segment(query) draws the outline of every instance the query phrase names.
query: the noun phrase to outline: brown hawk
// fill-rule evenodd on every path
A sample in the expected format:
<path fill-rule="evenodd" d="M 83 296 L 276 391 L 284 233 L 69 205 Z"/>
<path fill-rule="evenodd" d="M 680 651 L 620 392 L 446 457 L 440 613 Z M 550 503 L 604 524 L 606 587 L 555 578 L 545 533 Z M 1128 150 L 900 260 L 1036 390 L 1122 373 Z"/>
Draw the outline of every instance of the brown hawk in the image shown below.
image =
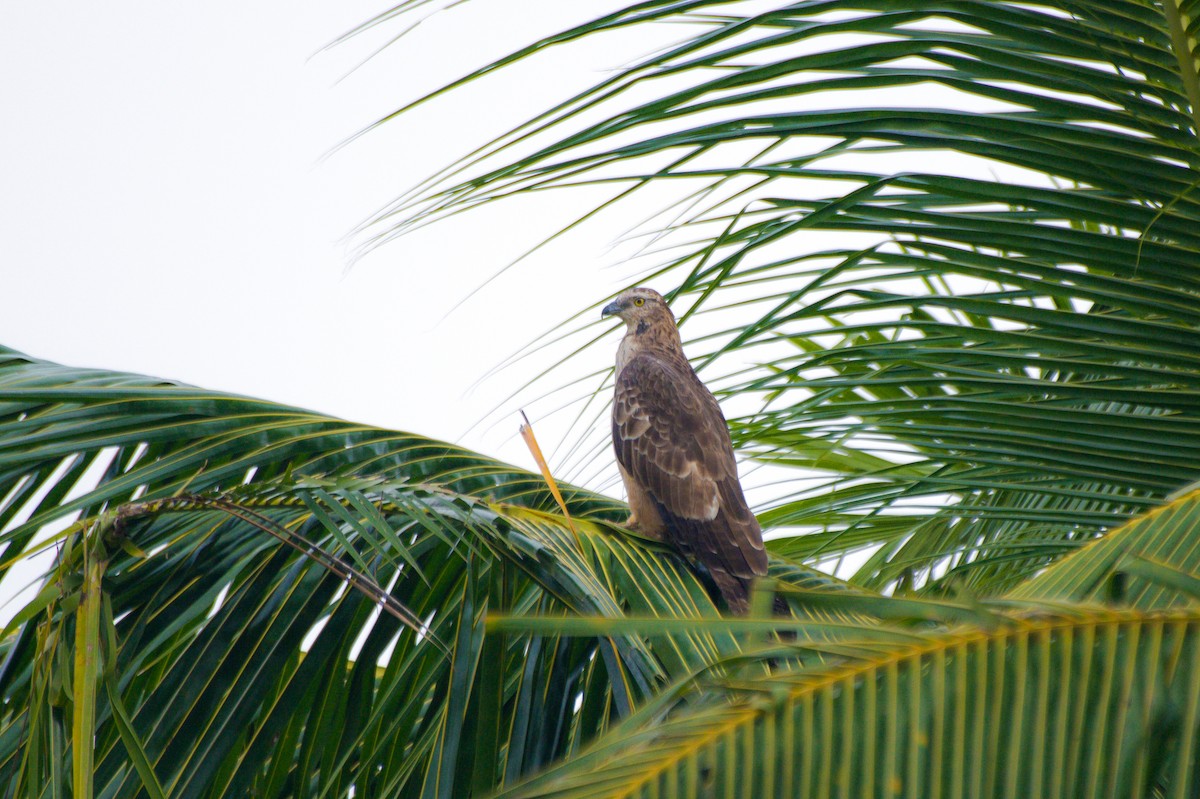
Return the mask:
<path fill-rule="evenodd" d="M 626 332 L 617 352 L 612 425 L 614 449 L 630 505 L 629 527 L 665 541 L 708 570 L 732 613 L 745 614 L 751 581 L 767 573 L 767 561 L 760 526 L 749 509 L 742 490 L 727 425 L 716 399 L 700 380 L 684 354 L 676 322 L 662 295 L 648 288 L 632 288 L 603 308 L 602 316 L 616 315 L 626 323 Z"/>

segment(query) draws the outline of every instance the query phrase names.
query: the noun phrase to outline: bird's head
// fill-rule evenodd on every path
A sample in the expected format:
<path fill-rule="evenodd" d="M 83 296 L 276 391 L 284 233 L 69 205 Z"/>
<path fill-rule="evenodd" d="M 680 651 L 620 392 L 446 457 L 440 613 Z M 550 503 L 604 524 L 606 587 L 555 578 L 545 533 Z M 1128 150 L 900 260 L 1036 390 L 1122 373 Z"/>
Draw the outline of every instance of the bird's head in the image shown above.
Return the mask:
<path fill-rule="evenodd" d="M 602 310 L 602 318 L 612 315 L 619 317 L 631 328 L 637 327 L 642 322 L 648 322 L 663 316 L 673 321 L 673 317 L 662 295 L 652 289 L 641 287 L 635 287 L 620 294 Z"/>

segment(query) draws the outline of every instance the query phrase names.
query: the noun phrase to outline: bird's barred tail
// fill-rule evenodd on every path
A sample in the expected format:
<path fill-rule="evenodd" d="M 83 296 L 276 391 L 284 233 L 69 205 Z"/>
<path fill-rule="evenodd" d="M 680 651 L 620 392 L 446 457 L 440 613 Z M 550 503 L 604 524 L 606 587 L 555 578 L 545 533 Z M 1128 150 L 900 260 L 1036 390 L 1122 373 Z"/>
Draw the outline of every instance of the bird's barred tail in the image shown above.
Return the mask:
<path fill-rule="evenodd" d="M 745 581 L 727 572 L 716 570 L 709 571 L 731 613 L 738 615 L 745 615 L 749 609 L 749 596 L 750 581 Z M 775 616 L 788 617 L 792 615 L 791 610 L 786 600 L 777 593 L 773 598 L 772 612 Z"/>
<path fill-rule="evenodd" d="M 749 609 L 747 584 L 737 577 L 719 569 L 711 569 L 710 573 L 731 613 L 738 615 L 745 615 Z"/>

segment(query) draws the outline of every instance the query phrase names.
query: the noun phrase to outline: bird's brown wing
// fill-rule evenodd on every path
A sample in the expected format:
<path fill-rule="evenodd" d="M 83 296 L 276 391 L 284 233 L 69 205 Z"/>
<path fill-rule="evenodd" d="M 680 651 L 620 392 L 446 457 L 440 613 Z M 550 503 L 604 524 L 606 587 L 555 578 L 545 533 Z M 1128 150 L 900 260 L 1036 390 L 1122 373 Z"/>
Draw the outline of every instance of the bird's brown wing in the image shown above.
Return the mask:
<path fill-rule="evenodd" d="M 729 575 L 742 585 L 741 600 L 745 598 L 744 585 L 752 578 L 766 573 L 767 562 L 759 525 L 747 505 L 739 481 L 728 430 L 716 400 L 687 364 L 680 364 L 643 352 L 627 363 L 616 381 L 613 415 L 613 437 L 618 463 L 654 500 L 667 525 L 669 540 L 685 553 L 697 558 L 709 569 L 728 600 L 730 596 L 722 576 Z"/>

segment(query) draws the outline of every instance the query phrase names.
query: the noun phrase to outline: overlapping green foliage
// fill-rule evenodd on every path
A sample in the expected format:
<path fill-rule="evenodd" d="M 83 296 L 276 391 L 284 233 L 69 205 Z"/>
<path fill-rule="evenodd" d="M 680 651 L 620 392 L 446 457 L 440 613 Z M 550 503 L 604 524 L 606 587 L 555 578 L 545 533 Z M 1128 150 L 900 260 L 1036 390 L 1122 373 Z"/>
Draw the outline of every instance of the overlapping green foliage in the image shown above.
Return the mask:
<path fill-rule="evenodd" d="M 724 676 L 706 681 L 704 693 L 685 707 L 651 706 L 639 724 L 612 731 L 579 756 L 501 794 L 506 797 L 791 796 L 1037 796 L 1041 797 L 1190 796 L 1200 789 L 1200 584 L 1194 550 L 1200 523 L 1200 490 L 1144 516 L 1065 559 L 1007 596 L 973 609 L 992 613 L 963 624 L 962 608 L 932 602 L 926 610 L 941 609 L 939 627 L 925 627 L 919 642 L 875 642 L 876 649 L 841 647 L 826 661 L 749 680 Z M 904 608 L 904 601 L 879 596 L 845 604 L 877 613 L 880 623 L 937 616 Z M 1075 604 L 1097 597 L 1100 588 L 1109 605 Z M 1141 567 L 1154 556 L 1155 569 Z"/>
<path fill-rule="evenodd" d="M 707 379 L 760 409 L 729 421 L 742 452 L 821 476 L 779 496 L 761 516 L 766 527 L 806 533 L 773 541 L 772 571 L 796 618 L 778 618 L 720 619 L 700 578 L 662 547 L 617 529 L 619 502 L 568 486 L 569 525 L 538 477 L 446 444 L 269 403 L 118 373 L 65 368 L 0 349 L 0 573 L 11 581 L 45 547 L 54 551 L 49 574 L 0 639 L 0 796 L 593 796 L 902 795 L 1188 796 L 1197 792 L 1200 743 L 1198 494 L 1166 497 L 1199 479 L 1200 289 L 1199 4 L 1121 0 L 1092 3 L 717 2 L 648 0 L 535 45 L 478 73 L 586 36 L 669 22 L 672 43 L 420 187 L 379 218 L 381 238 L 511 194 L 597 181 L 628 190 L 675 181 L 682 188 L 669 277 L 686 332 L 695 313 L 710 311 L 719 331 L 694 342 Z M 872 550 L 849 586 L 804 566 L 825 556 Z M 965 155 L 961 170 L 932 168 L 937 153 Z"/>
<path fill-rule="evenodd" d="M 579 759 L 503 796 L 523 797 L 776 796 L 1012 796 L 1075 797 L 1151 795 L 1190 796 L 1200 787 L 1194 756 L 1200 722 L 1200 689 L 1194 675 L 1200 666 L 1200 616 L 1193 610 L 1160 616 L 1095 612 L 1023 623 L 1002 631 L 963 633 L 931 639 L 927 644 L 850 662 L 838 669 L 776 676 L 770 682 L 717 687 L 725 701 L 705 704 L 624 736 L 608 736 L 589 761 Z"/>
<path fill-rule="evenodd" d="M 877 548 L 854 578 L 865 586 L 1003 591 L 1114 521 L 1156 504 L 1181 485 L 1197 480 L 1200 373 L 1200 235 L 1198 4 L 1121 0 L 1100 3 L 864 0 L 777 3 L 647 0 L 540 42 L 513 58 L 636 27 L 663 30 L 663 47 L 499 140 L 402 198 L 377 221 L 381 239 L 513 194 L 591 184 L 616 186 L 618 204 L 647 186 L 679 186 L 660 266 L 686 331 L 701 328 L 690 348 L 708 379 L 753 412 L 729 420 L 739 447 L 775 464 L 818 472 L 824 479 L 799 480 L 766 511 L 764 521 L 813 533 L 779 542 L 777 551 L 799 560 Z M 709 326 L 687 324 L 700 310 Z"/>
<path fill-rule="evenodd" d="M 717 795 L 828 789 L 865 774 L 880 788 L 976 790 L 992 796 L 1010 784 L 1083 796 L 1080 786 L 1192 786 L 1196 778 L 1178 755 L 1193 746 L 1200 719 L 1193 670 L 1200 630 L 1189 605 L 1200 494 L 1194 493 L 1066 559 L 1011 598 L 986 605 L 881 597 L 778 560 L 772 572 L 796 608 L 796 619 L 721 620 L 698 579 L 660 546 L 622 534 L 604 520 L 616 503 L 566 487 L 575 520 L 568 525 L 534 476 L 421 437 L 369 428 L 268 403 L 113 373 L 66 369 L 6 351 L 0 371 L 0 453 L 5 467 L 6 570 L 17 569 L 37 544 L 32 528 L 80 511 L 84 517 L 53 536 L 54 572 L 4 635 L 0 764 L 9 795 L 149 796 L 417 795 L 482 796 L 507 783 L 515 796 L 694 795 L 699 785 Z M 1091 587 L 1064 596 L 1058 586 L 1121 584 L 1139 612 L 1061 605 L 1094 597 Z M 1155 592 L 1119 581 L 1123 563 L 1157 565 L 1133 574 Z M 111 458 L 94 489 L 77 466 Z M 1030 752 L 1050 740 L 1048 755 L 1030 760 Z M 1098 738 L 1075 735 L 1079 729 L 1109 731 Z M 998 767 L 1038 762 L 1040 769 Z"/>
<path fill-rule="evenodd" d="M 85 695 L 96 720 L 95 781 L 97 796 L 133 795 L 142 778 L 129 764 L 136 751 L 171 796 L 282 795 L 309 791 L 391 793 L 427 785 L 443 797 L 533 769 L 577 747 L 679 670 L 693 669 L 732 645 L 729 635 L 687 636 L 655 655 L 639 639 L 484 638 L 482 625 L 489 608 L 608 615 L 623 613 L 613 597 L 626 597 L 638 611 L 668 615 L 714 611 L 702 586 L 671 557 L 653 557 L 603 526 L 615 502 L 568 488 L 577 534 L 565 526 L 540 478 L 438 442 L 257 401 L 119 374 L 66 369 L 5 351 L 0 369 L 0 515 L 13 526 L 5 535 L 5 572 L 41 546 L 57 547 L 55 571 L 5 639 L 0 774 L 14 795 L 86 793 L 61 765 L 92 750 L 71 745 L 93 725 L 75 716 Z M 34 538 L 39 527 L 77 512 L 83 517 L 45 544 Z M 88 468 L 103 469 L 98 486 L 70 499 L 72 487 L 86 484 Z M 132 721 L 122 732 L 116 697 Z M 578 715 L 573 705 L 580 691 L 588 698 Z M 101 675 L 109 693 L 95 690 Z"/>
<path fill-rule="evenodd" d="M 38 550 L 56 549 L 53 571 L 6 632 L 0 679 L 0 780 L 15 795 L 70 795 L 130 796 L 155 783 L 169 796 L 280 796 L 298 793 L 456 796 L 511 781 L 575 750 L 672 681 L 740 650 L 738 639 L 728 628 L 673 635 L 620 634 L 584 639 L 558 636 L 483 635 L 487 613 L 692 617 L 716 613 L 703 584 L 669 552 L 608 526 L 618 502 L 566 486 L 573 524 L 561 517 L 541 478 L 446 444 L 260 401 L 116 373 L 68 369 L 3 350 L 0 357 L 0 513 L 6 525 L 4 572 L 19 571 Z M 839 582 L 799 567 L 777 564 L 778 578 L 810 590 L 846 591 Z M 79 519 L 44 541 L 36 531 L 78 515 Z"/>

